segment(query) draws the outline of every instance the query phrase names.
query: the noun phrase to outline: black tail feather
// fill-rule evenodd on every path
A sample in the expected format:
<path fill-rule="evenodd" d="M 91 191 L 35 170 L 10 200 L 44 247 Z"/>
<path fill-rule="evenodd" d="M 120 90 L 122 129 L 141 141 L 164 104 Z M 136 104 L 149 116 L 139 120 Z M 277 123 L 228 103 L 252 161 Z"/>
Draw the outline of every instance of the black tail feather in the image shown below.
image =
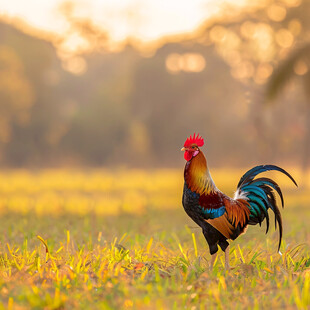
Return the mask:
<path fill-rule="evenodd" d="M 244 174 L 239 182 L 237 190 L 246 196 L 247 200 L 251 207 L 250 209 L 251 213 L 250 215 L 249 224 L 254 225 L 258 223 L 260 224 L 266 217 L 266 234 L 269 229 L 269 218 L 268 211 L 269 207 L 274 213 L 275 217 L 275 228 L 279 227 L 279 238 L 278 251 L 279 251 L 282 239 L 283 231 L 282 217 L 278 206 L 276 202 L 274 191 L 277 192 L 281 200 L 282 208 L 284 207 L 284 201 L 281 189 L 277 183 L 271 179 L 265 177 L 254 179 L 258 174 L 267 171 L 274 170 L 282 172 L 289 177 L 297 187 L 297 184 L 291 175 L 283 169 L 277 166 L 271 165 L 262 165 L 253 168 Z"/>
<path fill-rule="evenodd" d="M 277 166 L 273 165 L 261 165 L 253 168 L 246 172 L 241 178 L 238 184 L 237 188 L 238 188 L 243 184 L 247 182 L 251 182 L 255 177 L 257 175 L 263 172 L 268 171 L 273 171 L 271 170 L 279 171 L 283 173 L 289 177 L 296 186 L 298 186 L 296 182 L 293 178 L 288 172 L 281 168 Z"/>

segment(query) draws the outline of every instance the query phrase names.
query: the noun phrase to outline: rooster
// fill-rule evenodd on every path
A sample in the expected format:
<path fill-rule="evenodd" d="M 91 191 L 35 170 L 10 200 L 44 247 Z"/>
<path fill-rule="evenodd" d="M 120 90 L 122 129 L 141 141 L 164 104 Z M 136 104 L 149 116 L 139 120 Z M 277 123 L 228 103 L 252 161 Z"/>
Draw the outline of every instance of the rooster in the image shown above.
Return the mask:
<path fill-rule="evenodd" d="M 186 140 L 182 149 L 186 163 L 184 173 L 184 185 L 182 203 L 186 212 L 193 221 L 201 227 L 204 236 L 209 246 L 211 257 L 210 269 L 212 269 L 217 255 L 218 245 L 225 253 L 225 268 L 229 270 L 229 245 L 228 240 L 234 240 L 240 235 L 246 231 L 248 225 L 252 225 L 261 224 L 264 219 L 266 219 L 266 233 L 268 232 L 269 226 L 269 221 L 268 208 L 273 211 L 275 218 L 275 227 L 279 226 L 279 238 L 278 251 L 279 251 L 282 238 L 282 221 L 281 214 L 276 202 L 275 191 L 279 194 L 283 208 L 284 204 L 281 190 L 277 183 L 267 177 L 255 178 L 258 174 L 267 171 L 274 170 L 282 172 L 290 178 L 297 187 L 297 184 L 291 175 L 283 169 L 274 165 L 262 165 L 254 167 L 243 175 L 239 182 L 233 199 L 226 195 L 217 188 L 210 174 L 205 156 L 200 148 L 204 145 L 204 139 L 195 134 Z"/>

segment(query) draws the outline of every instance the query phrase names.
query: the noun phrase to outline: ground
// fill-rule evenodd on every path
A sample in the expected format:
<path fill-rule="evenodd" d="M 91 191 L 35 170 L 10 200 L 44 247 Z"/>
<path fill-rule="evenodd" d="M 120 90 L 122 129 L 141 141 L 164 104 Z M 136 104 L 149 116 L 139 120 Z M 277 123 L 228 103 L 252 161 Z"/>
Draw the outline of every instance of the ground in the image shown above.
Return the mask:
<path fill-rule="evenodd" d="M 181 205 L 181 199 L 183 178 L 181 170 L 91 170 L 77 171 L 59 170 L 23 171 L 5 171 L 0 176 L 0 309 L 76 309 L 220 309 L 233 308 L 237 309 L 288 308 L 307 309 L 310 305 L 310 232 L 309 228 L 310 208 L 309 178 L 304 180 L 302 187 L 297 189 L 284 177 L 277 178 L 285 197 L 285 206 L 283 210 L 284 233 L 281 254 L 277 253 L 278 232 L 273 229 L 265 236 L 265 224 L 250 227 L 246 234 L 231 243 L 230 254 L 231 271 L 224 268 L 224 254 L 219 255 L 213 271 L 209 271 L 210 253 L 200 230 L 187 216 Z M 217 186 L 231 196 L 244 170 L 222 170 L 211 171 Z M 301 174 L 295 169 L 287 169 L 299 180 Z M 269 173 L 273 177 L 278 175 Z"/>

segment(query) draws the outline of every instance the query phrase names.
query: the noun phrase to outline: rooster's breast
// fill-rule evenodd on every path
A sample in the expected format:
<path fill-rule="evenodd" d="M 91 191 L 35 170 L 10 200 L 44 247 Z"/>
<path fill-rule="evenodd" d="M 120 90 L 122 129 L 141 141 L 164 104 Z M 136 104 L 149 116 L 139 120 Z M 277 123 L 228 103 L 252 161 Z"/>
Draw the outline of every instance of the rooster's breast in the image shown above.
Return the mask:
<path fill-rule="evenodd" d="M 200 227 L 203 223 L 203 217 L 201 216 L 201 212 L 199 206 L 199 201 L 200 195 L 190 190 L 185 181 L 184 183 L 183 194 L 182 203 L 185 211 Z"/>

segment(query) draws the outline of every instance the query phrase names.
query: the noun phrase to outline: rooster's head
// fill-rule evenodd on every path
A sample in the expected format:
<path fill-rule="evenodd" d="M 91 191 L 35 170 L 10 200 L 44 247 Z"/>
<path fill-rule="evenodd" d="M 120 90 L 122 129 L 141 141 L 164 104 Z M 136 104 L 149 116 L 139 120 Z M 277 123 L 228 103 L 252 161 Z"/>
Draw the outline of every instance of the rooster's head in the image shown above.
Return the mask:
<path fill-rule="evenodd" d="M 184 147 L 180 150 L 183 151 L 184 151 L 184 157 L 186 161 L 189 161 L 194 157 L 198 155 L 200 151 L 199 147 L 201 147 L 204 145 L 204 141 L 202 137 L 199 137 L 199 134 L 196 136 L 195 132 L 192 138 L 192 136 L 188 137 L 184 144 Z"/>

